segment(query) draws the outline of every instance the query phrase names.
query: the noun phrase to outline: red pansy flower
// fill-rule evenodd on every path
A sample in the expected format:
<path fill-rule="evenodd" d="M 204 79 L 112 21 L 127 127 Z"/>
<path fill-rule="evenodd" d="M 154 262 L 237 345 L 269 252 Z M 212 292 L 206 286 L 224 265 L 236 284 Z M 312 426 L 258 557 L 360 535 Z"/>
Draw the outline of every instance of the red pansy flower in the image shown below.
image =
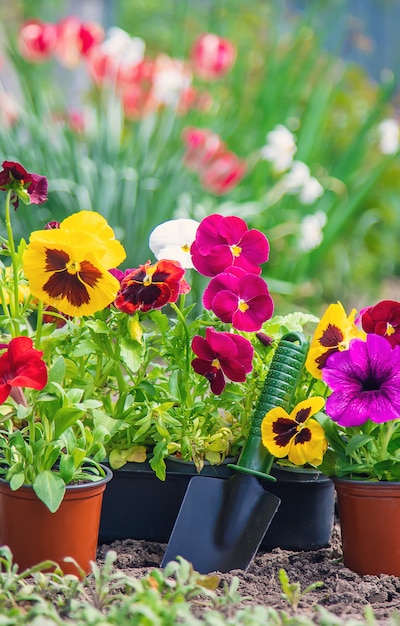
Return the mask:
<path fill-rule="evenodd" d="M 361 321 L 364 331 L 368 333 L 372 333 L 383 336 L 388 340 L 392 347 L 396 345 L 400 345 L 400 302 L 389 300 L 385 300 L 376 304 L 361 311 Z"/>
<path fill-rule="evenodd" d="M 211 387 L 211 391 L 216 395 L 220 395 L 225 387 L 226 379 L 236 382 L 244 382 L 246 378 L 246 374 L 252 371 L 252 362 L 254 354 L 254 350 L 252 344 L 244 337 L 227 332 L 219 332 L 208 326 L 206 332 L 206 337 L 195 336 L 192 341 L 192 350 L 198 356 L 192 360 L 192 366 L 196 373 L 204 376 L 209 380 Z"/>
<path fill-rule="evenodd" d="M 15 210 L 18 206 L 20 198 L 26 204 L 41 204 L 47 200 L 48 183 L 46 177 L 32 173 L 28 173 L 22 165 L 16 162 L 4 161 L 2 164 L 3 169 L 0 173 L 0 190 L 5 191 L 12 190 L 12 195 L 11 200 Z"/>
<path fill-rule="evenodd" d="M 184 269 L 178 262 L 167 260 L 161 260 L 152 265 L 150 261 L 127 274 L 121 282 L 121 287 L 115 301 L 115 306 L 122 311 L 131 314 L 138 310 L 145 312 L 154 309 L 158 309 L 170 302 L 175 302 L 181 293 L 187 293 L 190 288 L 187 282 L 182 279 L 185 273 Z"/>
<path fill-rule="evenodd" d="M 203 303 L 206 309 L 211 309 L 224 323 L 230 323 L 238 330 L 250 332 L 261 330 L 263 322 L 271 318 L 273 311 L 273 301 L 269 293 L 268 286 L 260 276 L 248 273 L 239 267 L 233 267 L 212 278 L 203 295 Z"/>
<path fill-rule="evenodd" d="M 11 393 L 21 387 L 27 387 L 40 390 L 46 386 L 47 382 L 47 369 L 42 357 L 44 353 L 33 348 L 33 343 L 31 339 L 24 336 L 14 338 L 10 341 L 5 352 L 0 357 L 0 403 L 4 402 Z"/>
<path fill-rule="evenodd" d="M 245 221 L 235 216 L 224 217 L 218 214 L 214 214 L 203 219 L 198 228 L 196 238 L 191 247 L 192 262 L 197 271 L 206 276 L 215 276 L 233 266 L 237 266 L 249 273 L 260 275 L 261 271 L 260 264 L 268 260 L 269 252 L 269 243 L 264 234 L 255 229 L 249 230 Z"/>

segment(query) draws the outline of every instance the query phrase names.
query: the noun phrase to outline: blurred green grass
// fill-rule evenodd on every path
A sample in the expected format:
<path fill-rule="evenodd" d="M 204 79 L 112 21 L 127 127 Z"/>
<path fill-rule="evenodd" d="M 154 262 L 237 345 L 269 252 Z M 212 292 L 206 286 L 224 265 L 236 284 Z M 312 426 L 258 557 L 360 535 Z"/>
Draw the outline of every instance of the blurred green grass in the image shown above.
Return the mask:
<path fill-rule="evenodd" d="M 214 102 L 209 112 L 190 111 L 182 117 L 169 110 L 136 122 L 124 120 L 118 100 L 110 94 L 86 100 L 96 113 L 90 131 L 83 137 L 76 136 L 70 129 L 52 124 L 52 111 L 62 105 L 63 94 L 54 80 L 54 66 L 33 66 L 20 59 L 15 49 L 15 34 L 20 19 L 43 14 L 40 2 L 20 2 L 10 21 L 11 54 L 20 80 L 24 106 L 17 126 L 0 129 L 0 147 L 5 159 L 20 160 L 27 168 L 48 176 L 50 187 L 49 200 L 45 207 L 20 209 L 17 216 L 19 235 L 25 236 L 51 219 L 60 219 L 78 209 L 94 209 L 105 215 L 128 250 L 127 267 L 145 262 L 149 256 L 146 237 L 156 224 L 173 216 L 178 207 L 191 216 L 218 211 L 243 216 L 253 226 L 262 229 L 271 241 L 271 255 L 265 275 L 280 311 L 301 307 L 318 312 L 326 302 L 340 300 L 346 305 L 360 307 L 387 295 L 386 284 L 396 285 L 400 268 L 398 204 L 399 155 L 385 156 L 378 151 L 378 122 L 395 115 L 396 87 L 393 76 L 388 75 L 381 85 L 371 80 L 361 68 L 327 52 L 323 46 L 324 32 L 314 30 L 312 9 L 303 17 L 289 11 L 287 2 L 243 1 L 147 0 L 122 0 L 113 4 L 114 24 L 145 40 L 148 55 L 166 52 L 172 57 L 187 58 L 196 35 L 209 31 L 231 39 L 237 47 L 237 61 L 232 71 L 218 83 L 197 85 L 210 91 Z M 226 196 L 215 196 L 204 190 L 197 177 L 183 167 L 181 131 L 188 125 L 211 129 L 222 137 L 232 151 L 250 163 L 248 173 L 239 186 Z M 296 159 L 306 162 L 326 191 L 312 206 L 302 204 L 295 195 L 284 195 L 279 202 L 270 203 L 269 192 L 278 180 L 268 163 L 256 157 L 267 135 L 277 124 L 286 124 L 297 137 Z M 328 218 L 320 246 L 305 252 L 300 246 L 299 229 L 303 218 L 322 210 Z M 52 9 L 54 16 L 66 9 L 63 2 L 53 2 Z"/>

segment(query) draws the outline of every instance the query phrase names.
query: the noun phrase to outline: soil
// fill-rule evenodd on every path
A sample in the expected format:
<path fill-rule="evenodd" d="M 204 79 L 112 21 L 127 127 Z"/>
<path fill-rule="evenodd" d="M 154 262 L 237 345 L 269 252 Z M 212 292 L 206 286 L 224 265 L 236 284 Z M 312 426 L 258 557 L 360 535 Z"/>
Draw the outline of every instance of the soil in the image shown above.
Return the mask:
<path fill-rule="evenodd" d="M 388 624 L 390 616 L 397 613 L 400 617 L 400 578 L 387 575 L 361 577 L 343 566 L 339 526 L 335 523 L 331 541 L 328 547 L 313 551 L 303 552 L 292 552 L 276 548 L 270 552 L 259 552 L 246 571 L 236 570 L 219 575 L 222 587 L 224 581 L 229 583 L 235 575 L 240 579 L 239 592 L 241 596 L 246 598 L 243 602 L 252 604 L 269 606 L 289 612 L 289 605 L 283 597 L 279 581 L 279 571 L 282 567 L 286 571 L 291 583 L 299 582 L 302 589 L 315 582 L 322 581 L 323 585 L 306 594 L 299 602 L 298 613 L 315 618 L 315 604 L 320 605 L 346 621 L 351 618 L 364 618 L 365 608 L 370 605 L 379 624 Z M 116 541 L 109 545 L 100 546 L 98 550 L 98 563 L 102 564 L 106 551 L 111 548 L 117 552 L 117 568 L 132 576 L 140 578 L 160 565 L 166 546 L 159 543 L 127 539 L 123 541 Z"/>

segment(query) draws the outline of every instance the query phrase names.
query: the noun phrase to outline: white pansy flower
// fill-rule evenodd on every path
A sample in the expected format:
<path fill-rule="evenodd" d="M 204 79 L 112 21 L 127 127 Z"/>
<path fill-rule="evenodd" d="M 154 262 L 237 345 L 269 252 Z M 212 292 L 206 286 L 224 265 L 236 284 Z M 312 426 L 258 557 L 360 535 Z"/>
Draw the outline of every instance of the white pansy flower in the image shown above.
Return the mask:
<path fill-rule="evenodd" d="M 325 225 L 327 220 L 326 215 L 323 211 L 318 211 L 314 214 L 311 214 L 304 217 L 300 225 L 300 230 L 299 249 L 306 252 L 311 250 L 319 246 L 323 239 L 323 234 L 322 230 Z"/>
<path fill-rule="evenodd" d="M 382 154 L 390 155 L 395 153 L 399 150 L 400 130 L 398 121 L 392 118 L 387 118 L 381 122 L 378 126 L 379 136 L 379 149 Z"/>
<path fill-rule="evenodd" d="M 149 239 L 149 246 L 157 260 L 164 259 L 180 262 L 183 268 L 193 268 L 190 252 L 190 248 L 195 239 L 199 222 L 189 218 L 177 218 L 159 224 L 151 233 Z"/>
<path fill-rule="evenodd" d="M 297 149 L 294 135 L 283 125 L 278 125 L 266 135 L 267 144 L 262 147 L 260 151 L 262 158 L 272 163 L 274 171 L 277 173 L 285 172 L 291 165 Z"/>

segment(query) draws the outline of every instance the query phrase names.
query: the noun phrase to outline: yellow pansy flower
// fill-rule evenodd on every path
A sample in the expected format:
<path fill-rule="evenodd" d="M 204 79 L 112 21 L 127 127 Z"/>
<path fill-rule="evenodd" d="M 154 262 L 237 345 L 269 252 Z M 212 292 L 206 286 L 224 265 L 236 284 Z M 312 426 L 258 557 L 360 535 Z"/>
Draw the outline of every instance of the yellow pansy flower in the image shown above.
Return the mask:
<path fill-rule="evenodd" d="M 126 257 L 124 248 L 115 238 L 113 231 L 101 215 L 90 211 L 82 211 L 67 218 L 55 229 L 35 231 L 31 234 L 30 241 L 23 255 L 23 267 L 32 294 L 46 304 L 54 307 L 66 315 L 76 316 L 89 315 L 108 306 L 115 298 L 120 286 L 119 282 L 108 270 L 118 266 Z"/>
<path fill-rule="evenodd" d="M 320 321 L 315 331 L 306 360 L 305 367 L 315 378 L 322 379 L 322 370 L 328 357 L 332 354 L 338 351 L 347 350 L 352 339 L 357 338 L 365 339 L 365 332 L 357 328 L 354 321 L 356 310 L 352 310 L 348 317 L 342 304 L 339 302 L 329 306 Z"/>
<path fill-rule="evenodd" d="M 289 416 L 286 410 L 281 407 L 275 407 L 266 414 L 261 424 L 262 443 L 275 458 L 287 458 L 296 465 L 303 465 L 307 463 L 316 466 L 321 464 L 328 445 L 323 428 L 312 416 L 319 412 L 324 407 L 325 399 L 319 396 L 315 396 L 298 403 Z"/>

